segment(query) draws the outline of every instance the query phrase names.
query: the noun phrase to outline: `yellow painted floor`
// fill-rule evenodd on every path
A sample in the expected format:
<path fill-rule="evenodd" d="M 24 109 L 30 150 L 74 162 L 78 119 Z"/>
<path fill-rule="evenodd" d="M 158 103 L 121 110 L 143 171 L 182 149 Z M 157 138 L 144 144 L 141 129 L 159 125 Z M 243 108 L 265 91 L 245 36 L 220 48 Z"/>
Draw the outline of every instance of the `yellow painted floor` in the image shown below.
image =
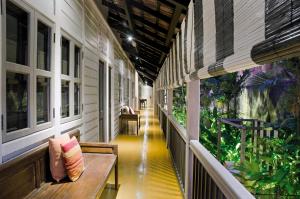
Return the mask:
<path fill-rule="evenodd" d="M 179 199 L 183 198 L 175 173 L 162 131 L 159 126 L 159 120 L 155 117 L 152 109 L 148 109 L 141 112 L 141 127 L 139 131 L 139 137 L 133 134 L 135 127 L 130 125 L 130 129 L 131 135 L 120 135 L 111 143 L 118 144 L 119 150 L 119 189 L 117 192 L 112 189 L 107 187 L 103 193 L 101 199 L 117 198 L 118 199 Z M 112 175 L 109 183 L 114 183 Z"/>

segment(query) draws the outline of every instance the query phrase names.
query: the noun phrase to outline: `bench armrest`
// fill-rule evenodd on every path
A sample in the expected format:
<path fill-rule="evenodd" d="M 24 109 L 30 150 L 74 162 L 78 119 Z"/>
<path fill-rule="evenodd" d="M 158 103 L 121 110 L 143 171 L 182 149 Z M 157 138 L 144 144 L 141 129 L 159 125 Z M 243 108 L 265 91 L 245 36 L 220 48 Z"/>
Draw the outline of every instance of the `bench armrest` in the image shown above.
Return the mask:
<path fill-rule="evenodd" d="M 86 142 L 81 142 L 79 143 L 81 147 L 83 153 L 93 153 L 110 154 L 116 154 L 114 155 L 118 156 L 118 147 L 119 146 L 110 144 L 104 143 Z"/>
<path fill-rule="evenodd" d="M 140 110 L 134 110 L 135 114 L 139 114 L 138 115 L 140 114 Z"/>

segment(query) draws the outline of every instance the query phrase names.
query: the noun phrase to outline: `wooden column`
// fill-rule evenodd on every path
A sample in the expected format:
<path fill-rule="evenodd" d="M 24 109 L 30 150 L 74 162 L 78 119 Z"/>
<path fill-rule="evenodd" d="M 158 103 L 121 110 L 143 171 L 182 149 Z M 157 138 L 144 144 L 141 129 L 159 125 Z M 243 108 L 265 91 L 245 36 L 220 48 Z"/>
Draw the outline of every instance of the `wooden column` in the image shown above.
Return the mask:
<path fill-rule="evenodd" d="M 190 149 L 190 141 L 193 140 L 199 140 L 199 136 L 200 108 L 200 80 L 198 80 L 187 83 L 187 128 L 187 133 L 186 138 L 187 136 L 186 151 L 186 156 L 185 183 L 185 198 L 187 199 L 192 197 L 192 193 L 193 173 L 193 154 Z"/>
<path fill-rule="evenodd" d="M 173 89 L 167 89 L 167 112 L 168 116 L 172 115 L 173 98 Z M 167 125 L 166 140 L 167 147 L 169 147 L 170 139 L 170 122 L 167 118 Z"/>

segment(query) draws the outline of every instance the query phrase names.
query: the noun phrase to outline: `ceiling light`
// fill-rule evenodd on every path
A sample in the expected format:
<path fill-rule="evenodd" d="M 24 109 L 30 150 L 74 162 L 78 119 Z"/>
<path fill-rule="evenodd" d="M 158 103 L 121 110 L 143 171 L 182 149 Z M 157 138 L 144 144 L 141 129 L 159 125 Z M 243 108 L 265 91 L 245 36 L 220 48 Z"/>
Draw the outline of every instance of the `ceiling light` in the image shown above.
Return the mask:
<path fill-rule="evenodd" d="M 133 38 L 130 34 L 127 38 L 127 40 L 131 42 L 133 39 Z"/>
<path fill-rule="evenodd" d="M 138 60 L 139 59 L 136 55 L 135 59 Z"/>

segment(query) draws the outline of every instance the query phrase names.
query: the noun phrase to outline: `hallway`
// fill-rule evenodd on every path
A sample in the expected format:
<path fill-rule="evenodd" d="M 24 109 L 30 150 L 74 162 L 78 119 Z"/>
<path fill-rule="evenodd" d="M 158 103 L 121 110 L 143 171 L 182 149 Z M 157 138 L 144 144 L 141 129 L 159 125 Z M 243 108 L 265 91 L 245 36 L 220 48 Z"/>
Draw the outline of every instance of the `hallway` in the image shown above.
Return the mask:
<path fill-rule="evenodd" d="M 164 199 L 168 198 L 172 199 L 183 198 L 180 189 L 168 150 L 167 151 L 165 140 L 162 132 L 159 126 L 159 120 L 154 116 L 152 108 L 141 112 L 141 126 L 138 137 L 134 135 L 120 135 L 112 142 L 119 145 L 119 180 L 120 186 L 116 198 L 121 199 L 143 199 L 147 198 L 152 199 Z M 115 195 L 113 189 L 106 189 L 101 198 L 115 198 L 111 195 Z M 113 179 L 109 181 L 113 184 Z"/>

